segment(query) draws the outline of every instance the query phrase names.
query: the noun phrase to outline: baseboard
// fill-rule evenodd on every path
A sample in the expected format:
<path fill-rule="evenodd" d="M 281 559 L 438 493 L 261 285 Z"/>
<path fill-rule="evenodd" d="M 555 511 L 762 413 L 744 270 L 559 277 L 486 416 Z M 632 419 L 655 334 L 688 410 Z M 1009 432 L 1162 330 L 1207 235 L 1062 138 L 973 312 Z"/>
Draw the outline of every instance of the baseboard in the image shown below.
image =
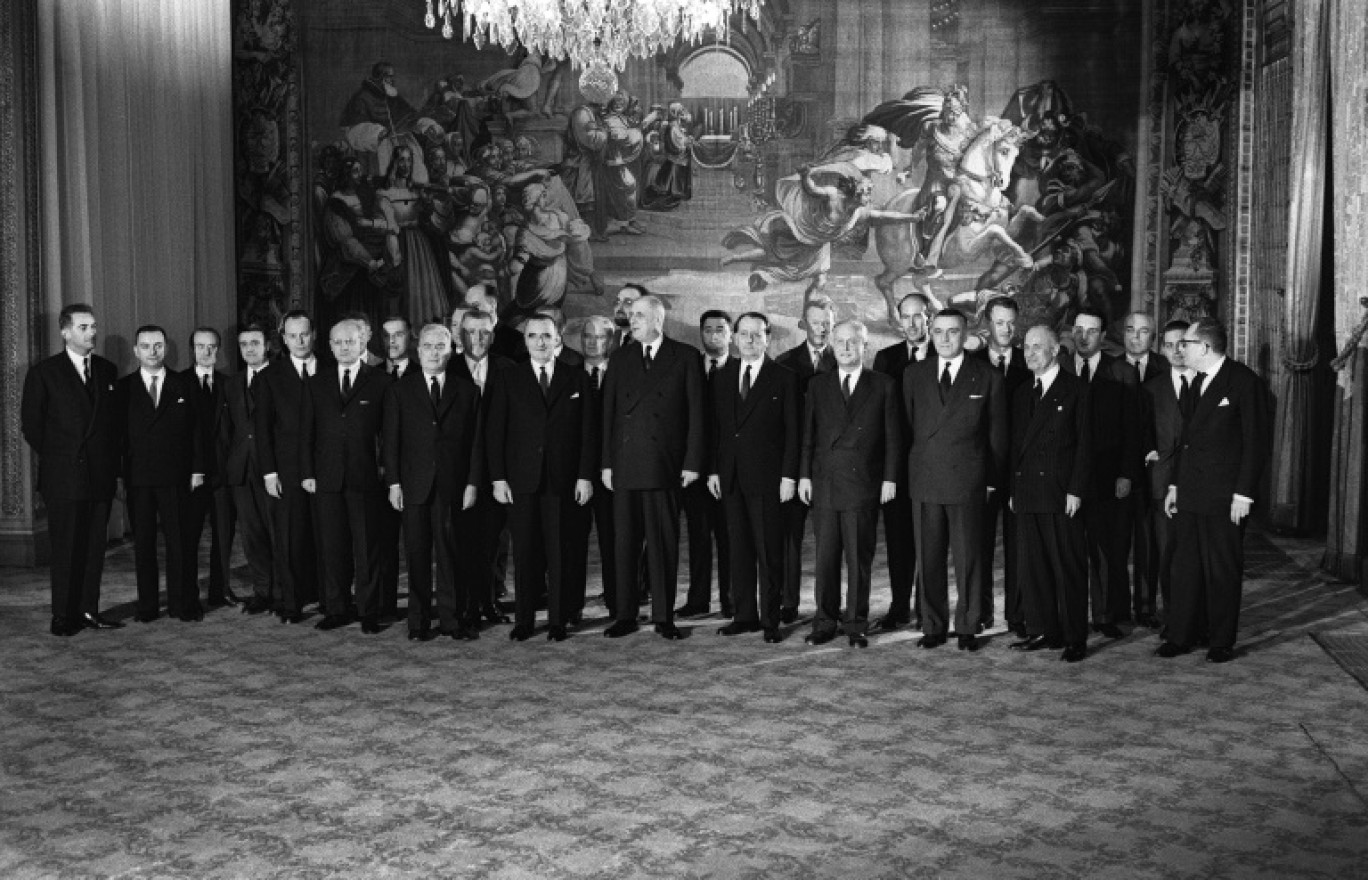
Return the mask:
<path fill-rule="evenodd" d="M 50 555 L 49 535 L 45 527 L 32 531 L 0 533 L 0 565 L 7 566 L 35 567 L 48 565 Z"/>

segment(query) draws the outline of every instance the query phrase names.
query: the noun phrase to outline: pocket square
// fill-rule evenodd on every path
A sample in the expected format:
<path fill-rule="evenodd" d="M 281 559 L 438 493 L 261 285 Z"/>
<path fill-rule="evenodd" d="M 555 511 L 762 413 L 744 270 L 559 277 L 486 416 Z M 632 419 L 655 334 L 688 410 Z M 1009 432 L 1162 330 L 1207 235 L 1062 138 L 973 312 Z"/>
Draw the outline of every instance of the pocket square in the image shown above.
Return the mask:
<path fill-rule="evenodd" d="M 579 398 L 581 396 L 579 392 L 575 392 L 577 393 L 572 394 L 571 399 Z"/>
<path fill-rule="evenodd" d="M 1062 412 L 1064 408 L 1062 405 L 1058 405 L 1056 410 Z"/>
<path fill-rule="evenodd" d="M 178 398 L 176 401 L 177 405 L 178 404 L 184 403 L 184 398 Z"/>
<path fill-rule="evenodd" d="M 360 401 L 360 405 L 368 405 L 371 401 L 364 399 Z"/>
<path fill-rule="evenodd" d="M 1222 398 L 1218 405 L 1218 406 L 1222 407 L 1229 406 L 1230 402 L 1229 398 Z"/>
<path fill-rule="evenodd" d="M 985 396 L 981 394 L 970 394 L 968 398 L 972 400 L 977 399 L 981 399 Z"/>

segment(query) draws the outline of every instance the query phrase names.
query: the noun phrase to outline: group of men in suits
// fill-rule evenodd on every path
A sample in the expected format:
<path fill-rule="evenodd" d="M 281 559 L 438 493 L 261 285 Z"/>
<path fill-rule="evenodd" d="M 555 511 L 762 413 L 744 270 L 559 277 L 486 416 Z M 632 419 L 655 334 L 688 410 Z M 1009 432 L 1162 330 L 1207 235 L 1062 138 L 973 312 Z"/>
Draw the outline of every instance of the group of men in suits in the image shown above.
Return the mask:
<path fill-rule="evenodd" d="M 807 643 L 822 645 L 842 632 L 853 646 L 866 647 L 878 519 L 882 513 L 893 598 L 877 629 L 920 626 L 924 650 L 955 642 L 972 653 L 993 621 L 992 571 L 999 523 L 1005 541 L 1003 616 L 1019 650 L 1057 649 L 1068 662 L 1085 658 L 1089 631 L 1120 638 L 1122 622 L 1158 626 L 1159 596 L 1168 618 L 1159 655 L 1171 658 L 1204 643 L 1216 663 L 1233 658 L 1242 572 L 1241 539 L 1264 460 L 1265 400 L 1255 374 L 1225 356 L 1225 331 L 1212 319 L 1167 325 L 1157 354 L 1152 317 L 1127 316 L 1124 359 L 1101 352 L 1106 319 L 1085 309 L 1074 320 L 1072 352 L 1049 327 L 1034 327 L 1014 346 L 1017 305 L 1003 296 L 986 304 L 987 345 L 970 353 L 967 316 L 912 293 L 897 305 L 903 338 L 868 361 L 868 329 L 817 297 L 804 304 L 802 343 L 773 359 L 768 316 L 707 311 L 699 321 L 702 352 L 664 335 L 665 303 L 635 285 L 619 294 L 618 315 L 584 322 L 581 354 L 563 345 L 559 320 L 539 313 L 524 321 L 517 358 L 491 353 L 498 319 L 472 300 L 444 324 L 413 329 L 400 317 L 383 322 L 385 359 L 369 353 L 370 324 L 357 314 L 328 327 L 328 357 L 316 356 L 310 315 L 290 311 L 277 328 L 285 352 L 270 362 L 267 330 L 245 326 L 236 339 L 245 369 L 230 376 L 216 370 L 220 336 L 206 327 L 192 334 L 195 366 L 181 374 L 165 369 L 166 333 L 149 324 L 135 334 L 138 369 L 122 378 L 97 354 L 95 316 L 88 305 L 68 306 L 58 320 L 66 350 L 35 365 L 26 378 L 22 427 L 36 454 L 54 549 L 52 633 L 121 626 L 97 610 L 104 534 L 117 477 L 123 477 L 134 530 L 139 622 L 159 616 L 157 530 L 166 541 L 167 611 L 184 620 L 199 620 L 198 551 L 204 523 L 211 525 L 209 605 L 237 603 L 227 568 L 233 535 L 241 533 L 253 588 L 242 609 L 298 624 L 317 601 L 324 631 L 359 623 L 367 635 L 395 616 L 400 535 L 409 573 L 408 638 L 477 638 L 482 621 L 499 621 L 500 546 L 507 535 L 515 564 L 513 640 L 529 639 L 544 606 L 550 641 L 563 641 L 584 613 L 590 531 L 597 531 L 610 639 L 635 633 L 644 594 L 656 634 L 682 639 L 674 619 L 709 612 L 715 546 L 723 636 L 755 632 L 776 643 L 797 616 L 803 540 L 810 517 L 816 549 L 815 614 Z M 676 610 L 681 513 L 690 527 L 688 600 Z M 951 618 L 949 589 L 951 564 L 957 589 Z"/>

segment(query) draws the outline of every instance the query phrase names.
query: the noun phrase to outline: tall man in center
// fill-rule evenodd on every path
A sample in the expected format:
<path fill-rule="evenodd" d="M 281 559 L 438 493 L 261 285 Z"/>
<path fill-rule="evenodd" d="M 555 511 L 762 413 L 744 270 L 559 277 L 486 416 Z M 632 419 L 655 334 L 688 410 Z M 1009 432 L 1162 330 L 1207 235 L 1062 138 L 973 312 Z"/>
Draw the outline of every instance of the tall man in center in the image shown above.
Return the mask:
<path fill-rule="evenodd" d="M 683 637 L 672 620 L 678 570 L 679 493 L 697 480 L 705 465 L 704 382 L 699 356 L 691 347 L 663 336 L 665 307 L 656 296 L 643 296 L 631 305 L 630 322 L 633 343 L 617 351 L 610 360 L 603 391 L 602 483 L 615 494 L 614 517 L 616 525 L 617 620 L 604 634 L 618 638 L 638 630 L 638 561 L 645 542 L 652 602 L 652 618 L 657 633 L 670 640 Z"/>
<path fill-rule="evenodd" d="M 955 624 L 960 650 L 976 651 L 979 646 L 976 635 L 983 596 L 990 596 L 991 560 L 985 558 L 984 530 L 989 493 L 1001 487 L 1009 445 L 1006 396 L 1003 375 L 983 360 L 964 356 L 967 318 L 955 309 L 945 309 L 932 320 L 931 333 L 937 356 L 908 366 L 903 383 L 904 407 L 912 433 L 908 463 L 909 472 L 917 475 L 911 486 L 915 537 L 923 575 L 921 648 L 934 648 L 946 642 L 948 627 L 948 554 L 954 555 L 957 585 Z"/>

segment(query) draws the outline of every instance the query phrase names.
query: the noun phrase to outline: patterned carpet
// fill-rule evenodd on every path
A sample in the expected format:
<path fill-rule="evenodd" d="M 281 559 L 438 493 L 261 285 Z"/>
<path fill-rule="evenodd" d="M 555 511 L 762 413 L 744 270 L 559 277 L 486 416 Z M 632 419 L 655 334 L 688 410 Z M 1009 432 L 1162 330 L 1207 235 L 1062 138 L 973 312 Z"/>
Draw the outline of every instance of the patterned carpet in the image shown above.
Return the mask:
<path fill-rule="evenodd" d="M 47 635 L 45 572 L 6 571 L 0 600 L 0 877 L 239 878 L 406 878 L 717 877 L 721 878 L 1090 877 L 1368 878 L 1368 693 L 1308 636 L 1368 634 L 1366 604 L 1351 586 L 1326 582 L 1315 570 L 1317 547 L 1253 534 L 1239 661 L 1213 667 L 1196 654 L 1166 662 L 1150 656 L 1158 637 L 1143 629 L 1114 644 L 1095 638 L 1088 661 L 1066 666 L 1052 654 L 1016 655 L 1000 631 L 979 654 L 919 650 L 908 632 L 876 637 L 868 650 L 804 647 L 800 627 L 781 645 L 715 635 L 717 619 L 701 620 L 682 644 L 646 633 L 608 642 L 592 627 L 562 644 L 509 642 L 502 626 L 475 642 L 408 643 L 402 625 L 366 638 L 354 627 L 333 634 L 219 610 L 197 625 L 166 621 L 61 639 Z M 105 604 L 118 617 L 132 616 L 131 549 L 111 552 Z M 876 583 L 875 612 L 887 602 L 887 579 Z"/>

